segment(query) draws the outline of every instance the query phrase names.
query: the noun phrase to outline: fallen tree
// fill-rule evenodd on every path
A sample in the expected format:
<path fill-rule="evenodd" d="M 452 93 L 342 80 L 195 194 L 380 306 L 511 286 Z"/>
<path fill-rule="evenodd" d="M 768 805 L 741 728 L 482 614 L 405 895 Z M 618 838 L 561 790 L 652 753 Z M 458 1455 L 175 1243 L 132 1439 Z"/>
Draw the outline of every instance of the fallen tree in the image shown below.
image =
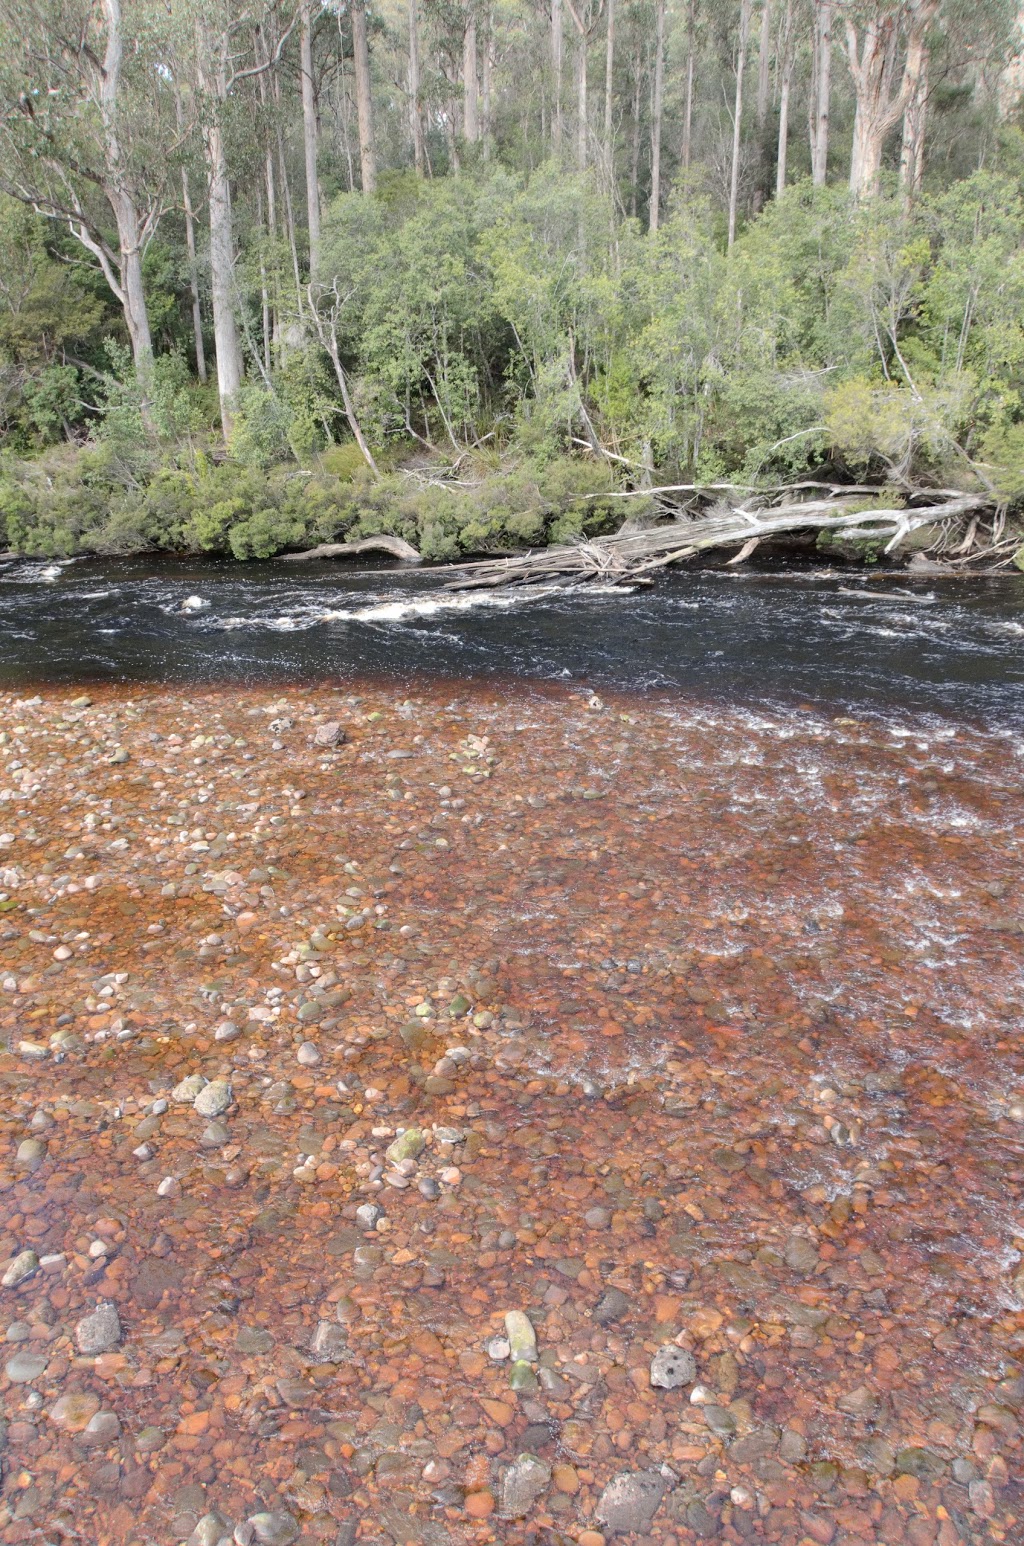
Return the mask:
<path fill-rule="evenodd" d="M 799 489 L 829 488 L 827 498 L 793 499 L 794 488 L 781 491 L 787 502 L 755 509 L 738 504 L 676 519 L 667 524 L 639 530 L 627 526 L 615 534 L 501 559 L 482 560 L 462 566 L 464 572 L 447 587 L 456 590 L 506 585 L 600 580 L 611 584 L 641 582 L 652 571 L 693 557 L 715 548 L 738 547 L 730 563 L 741 563 L 763 540 L 787 534 L 832 531 L 849 543 L 881 543 L 890 554 L 914 532 L 927 527 L 948 527 L 995 509 L 991 495 L 950 490 L 929 490 L 903 496 L 905 506 L 865 506 L 865 495 L 878 496 L 880 491 L 865 489 L 839 491 L 835 486 L 804 484 Z"/>
<path fill-rule="evenodd" d="M 422 559 L 416 548 L 400 537 L 383 534 L 341 543 L 328 543 L 297 553 L 279 555 L 283 560 L 293 562 L 318 559 L 330 559 L 359 556 L 364 553 L 378 551 L 408 562 L 420 563 Z"/>

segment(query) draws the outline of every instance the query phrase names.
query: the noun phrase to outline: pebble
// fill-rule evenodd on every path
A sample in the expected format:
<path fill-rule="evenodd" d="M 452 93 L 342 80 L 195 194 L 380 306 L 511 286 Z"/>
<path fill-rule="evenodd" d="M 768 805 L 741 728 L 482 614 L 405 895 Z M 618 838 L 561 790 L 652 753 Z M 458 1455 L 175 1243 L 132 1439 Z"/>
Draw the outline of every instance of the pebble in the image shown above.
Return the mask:
<path fill-rule="evenodd" d="M 81 1442 L 98 1447 L 105 1447 L 117 1442 L 121 1433 L 121 1424 L 116 1412 L 100 1410 L 90 1418 L 81 1434 Z"/>
<path fill-rule="evenodd" d="M 498 1497 L 498 1512 L 500 1517 L 506 1520 L 515 1520 L 523 1518 L 529 1513 L 539 1496 L 546 1491 L 551 1481 L 551 1471 L 549 1466 L 532 1454 L 523 1452 L 502 1474 Z"/>
<path fill-rule="evenodd" d="M 319 747 L 333 747 L 343 744 L 346 740 L 346 734 L 339 722 L 329 721 L 317 727 L 314 736 L 314 744 Z"/>
<path fill-rule="evenodd" d="M 650 1378 L 652 1386 L 663 1389 L 672 1390 L 694 1382 L 697 1375 L 696 1361 L 691 1351 L 669 1344 L 664 1344 L 655 1355 L 650 1365 Z"/>
<path fill-rule="evenodd" d="M 312 1042 L 306 1041 L 299 1046 L 296 1056 L 299 1064 L 305 1067 L 314 1067 L 319 1065 L 323 1060 L 317 1047 Z"/>
<path fill-rule="evenodd" d="M 218 1079 L 205 1085 L 196 1095 L 193 1103 L 194 1109 L 201 1116 L 215 1118 L 227 1111 L 232 1101 L 232 1087 L 226 1080 Z"/>
<path fill-rule="evenodd" d="M 504 1317 L 511 1358 L 515 1362 L 535 1363 L 537 1359 L 537 1345 L 536 1336 L 532 1323 L 522 1310 L 509 1310 Z"/>
<path fill-rule="evenodd" d="M 15 1287 L 34 1275 L 39 1267 L 39 1260 L 35 1252 L 30 1249 L 25 1249 L 12 1259 L 0 1279 L 0 1286 L 7 1288 Z"/>
<path fill-rule="evenodd" d="M 331 1321 L 321 1320 L 317 1326 L 311 1344 L 311 1354 L 318 1363 L 342 1363 L 348 1355 L 348 1336 L 343 1326 Z"/>
<path fill-rule="evenodd" d="M 207 1124 L 200 1136 L 200 1144 L 207 1148 L 222 1148 L 230 1142 L 230 1131 L 225 1123 L 217 1119 Z"/>
<path fill-rule="evenodd" d="M 645 1533 L 649 1530 L 669 1488 L 668 1480 L 657 1470 L 620 1473 L 611 1480 L 602 1493 L 595 1510 L 595 1518 L 613 1534 Z"/>
<path fill-rule="evenodd" d="M 29 1351 L 20 1351 L 6 1362 L 4 1371 L 7 1378 L 12 1384 L 30 1384 L 40 1378 L 47 1366 L 49 1359 L 45 1354 Z"/>
<path fill-rule="evenodd" d="M 75 1341 L 79 1351 L 84 1356 L 96 1356 L 120 1346 L 122 1330 L 117 1308 L 113 1303 L 103 1302 L 90 1314 L 79 1321 L 75 1328 Z"/>
<path fill-rule="evenodd" d="M 70 1392 L 61 1396 L 50 1409 L 48 1415 L 56 1427 L 68 1432 L 77 1433 L 87 1428 L 89 1423 L 99 1411 L 100 1405 L 99 1398 L 91 1392 Z"/>
<path fill-rule="evenodd" d="M 253 1532 L 252 1539 L 260 1546 L 290 1546 L 298 1538 L 300 1531 L 296 1518 L 290 1513 L 284 1510 L 255 1513 L 247 1521 Z"/>
<path fill-rule="evenodd" d="M 19 1145 L 16 1155 L 16 1163 L 18 1167 L 33 1171 L 39 1168 L 46 1156 L 47 1151 L 46 1144 L 40 1140 L 32 1138 L 26 1138 Z"/>
<path fill-rule="evenodd" d="M 386 1151 L 386 1157 L 393 1164 L 409 1159 L 416 1160 L 425 1148 L 425 1136 L 419 1128 L 408 1128 L 392 1141 Z"/>
<path fill-rule="evenodd" d="M 175 1085 L 171 1093 L 171 1099 L 177 1104 L 193 1104 L 208 1082 L 202 1075 L 196 1073 L 188 1076 Z"/>

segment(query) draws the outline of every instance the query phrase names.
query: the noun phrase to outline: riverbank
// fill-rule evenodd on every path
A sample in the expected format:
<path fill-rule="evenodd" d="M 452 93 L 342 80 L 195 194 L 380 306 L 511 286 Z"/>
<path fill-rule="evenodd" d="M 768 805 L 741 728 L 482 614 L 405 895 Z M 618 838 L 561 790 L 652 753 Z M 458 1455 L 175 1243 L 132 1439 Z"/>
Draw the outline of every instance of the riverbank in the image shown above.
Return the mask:
<path fill-rule="evenodd" d="M 933 722 L 741 710 L 559 690 L 356 684 L 277 690 L 145 687 L 2 695 L 2 1151 L 0 1175 L 7 1438 L 1 1540 L 27 1541 L 40 1525 L 108 1541 L 211 1539 L 249 1521 L 260 1541 L 582 1542 L 629 1528 L 646 1541 L 966 1543 L 1016 1540 L 1024 1513 L 1020 1467 L 1024 1329 L 1018 1202 L 1021 1128 L 1019 840 L 1024 813 L 1014 741 Z M 538 1352 L 513 1370 L 501 1344 L 509 1310 L 529 1317 Z"/>

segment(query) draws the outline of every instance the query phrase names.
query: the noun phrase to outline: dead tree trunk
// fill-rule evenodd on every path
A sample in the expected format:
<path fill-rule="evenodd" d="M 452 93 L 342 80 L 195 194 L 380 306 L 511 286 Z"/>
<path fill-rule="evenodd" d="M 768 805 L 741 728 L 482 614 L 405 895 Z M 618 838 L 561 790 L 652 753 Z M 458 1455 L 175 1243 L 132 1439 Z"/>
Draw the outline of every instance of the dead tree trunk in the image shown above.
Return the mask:
<path fill-rule="evenodd" d="M 661 154 L 663 106 L 665 12 L 665 0 L 657 0 L 651 142 L 651 191 L 649 213 L 649 228 L 651 232 L 657 231 L 659 223 L 661 195 Z"/>
<path fill-rule="evenodd" d="M 311 279 L 316 276 L 319 260 L 320 236 L 320 199 L 317 166 L 317 128 L 313 73 L 311 12 L 309 0 L 303 0 L 300 12 L 300 68 L 309 245 L 309 271 Z"/>
<path fill-rule="evenodd" d="M 793 43 L 793 0 L 787 0 L 781 40 L 781 55 L 779 77 L 779 119 L 776 176 L 776 198 L 781 197 L 786 185 L 790 96 L 795 54 Z"/>

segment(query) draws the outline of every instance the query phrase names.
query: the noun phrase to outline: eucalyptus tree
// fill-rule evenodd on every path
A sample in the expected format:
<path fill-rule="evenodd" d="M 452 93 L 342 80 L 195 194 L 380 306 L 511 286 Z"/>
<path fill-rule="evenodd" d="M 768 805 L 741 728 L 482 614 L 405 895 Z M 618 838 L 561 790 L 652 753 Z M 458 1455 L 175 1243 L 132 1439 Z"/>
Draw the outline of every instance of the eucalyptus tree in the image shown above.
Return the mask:
<path fill-rule="evenodd" d="M 0 89 L 5 104 L 0 122 L 0 184 L 6 192 L 65 227 L 98 267 L 121 308 L 140 380 L 148 377 L 153 350 L 143 277 L 143 258 L 170 198 L 169 175 L 177 139 L 174 99 L 162 61 L 157 13 L 143 0 L 135 0 L 126 20 L 116 0 L 0 0 Z"/>

